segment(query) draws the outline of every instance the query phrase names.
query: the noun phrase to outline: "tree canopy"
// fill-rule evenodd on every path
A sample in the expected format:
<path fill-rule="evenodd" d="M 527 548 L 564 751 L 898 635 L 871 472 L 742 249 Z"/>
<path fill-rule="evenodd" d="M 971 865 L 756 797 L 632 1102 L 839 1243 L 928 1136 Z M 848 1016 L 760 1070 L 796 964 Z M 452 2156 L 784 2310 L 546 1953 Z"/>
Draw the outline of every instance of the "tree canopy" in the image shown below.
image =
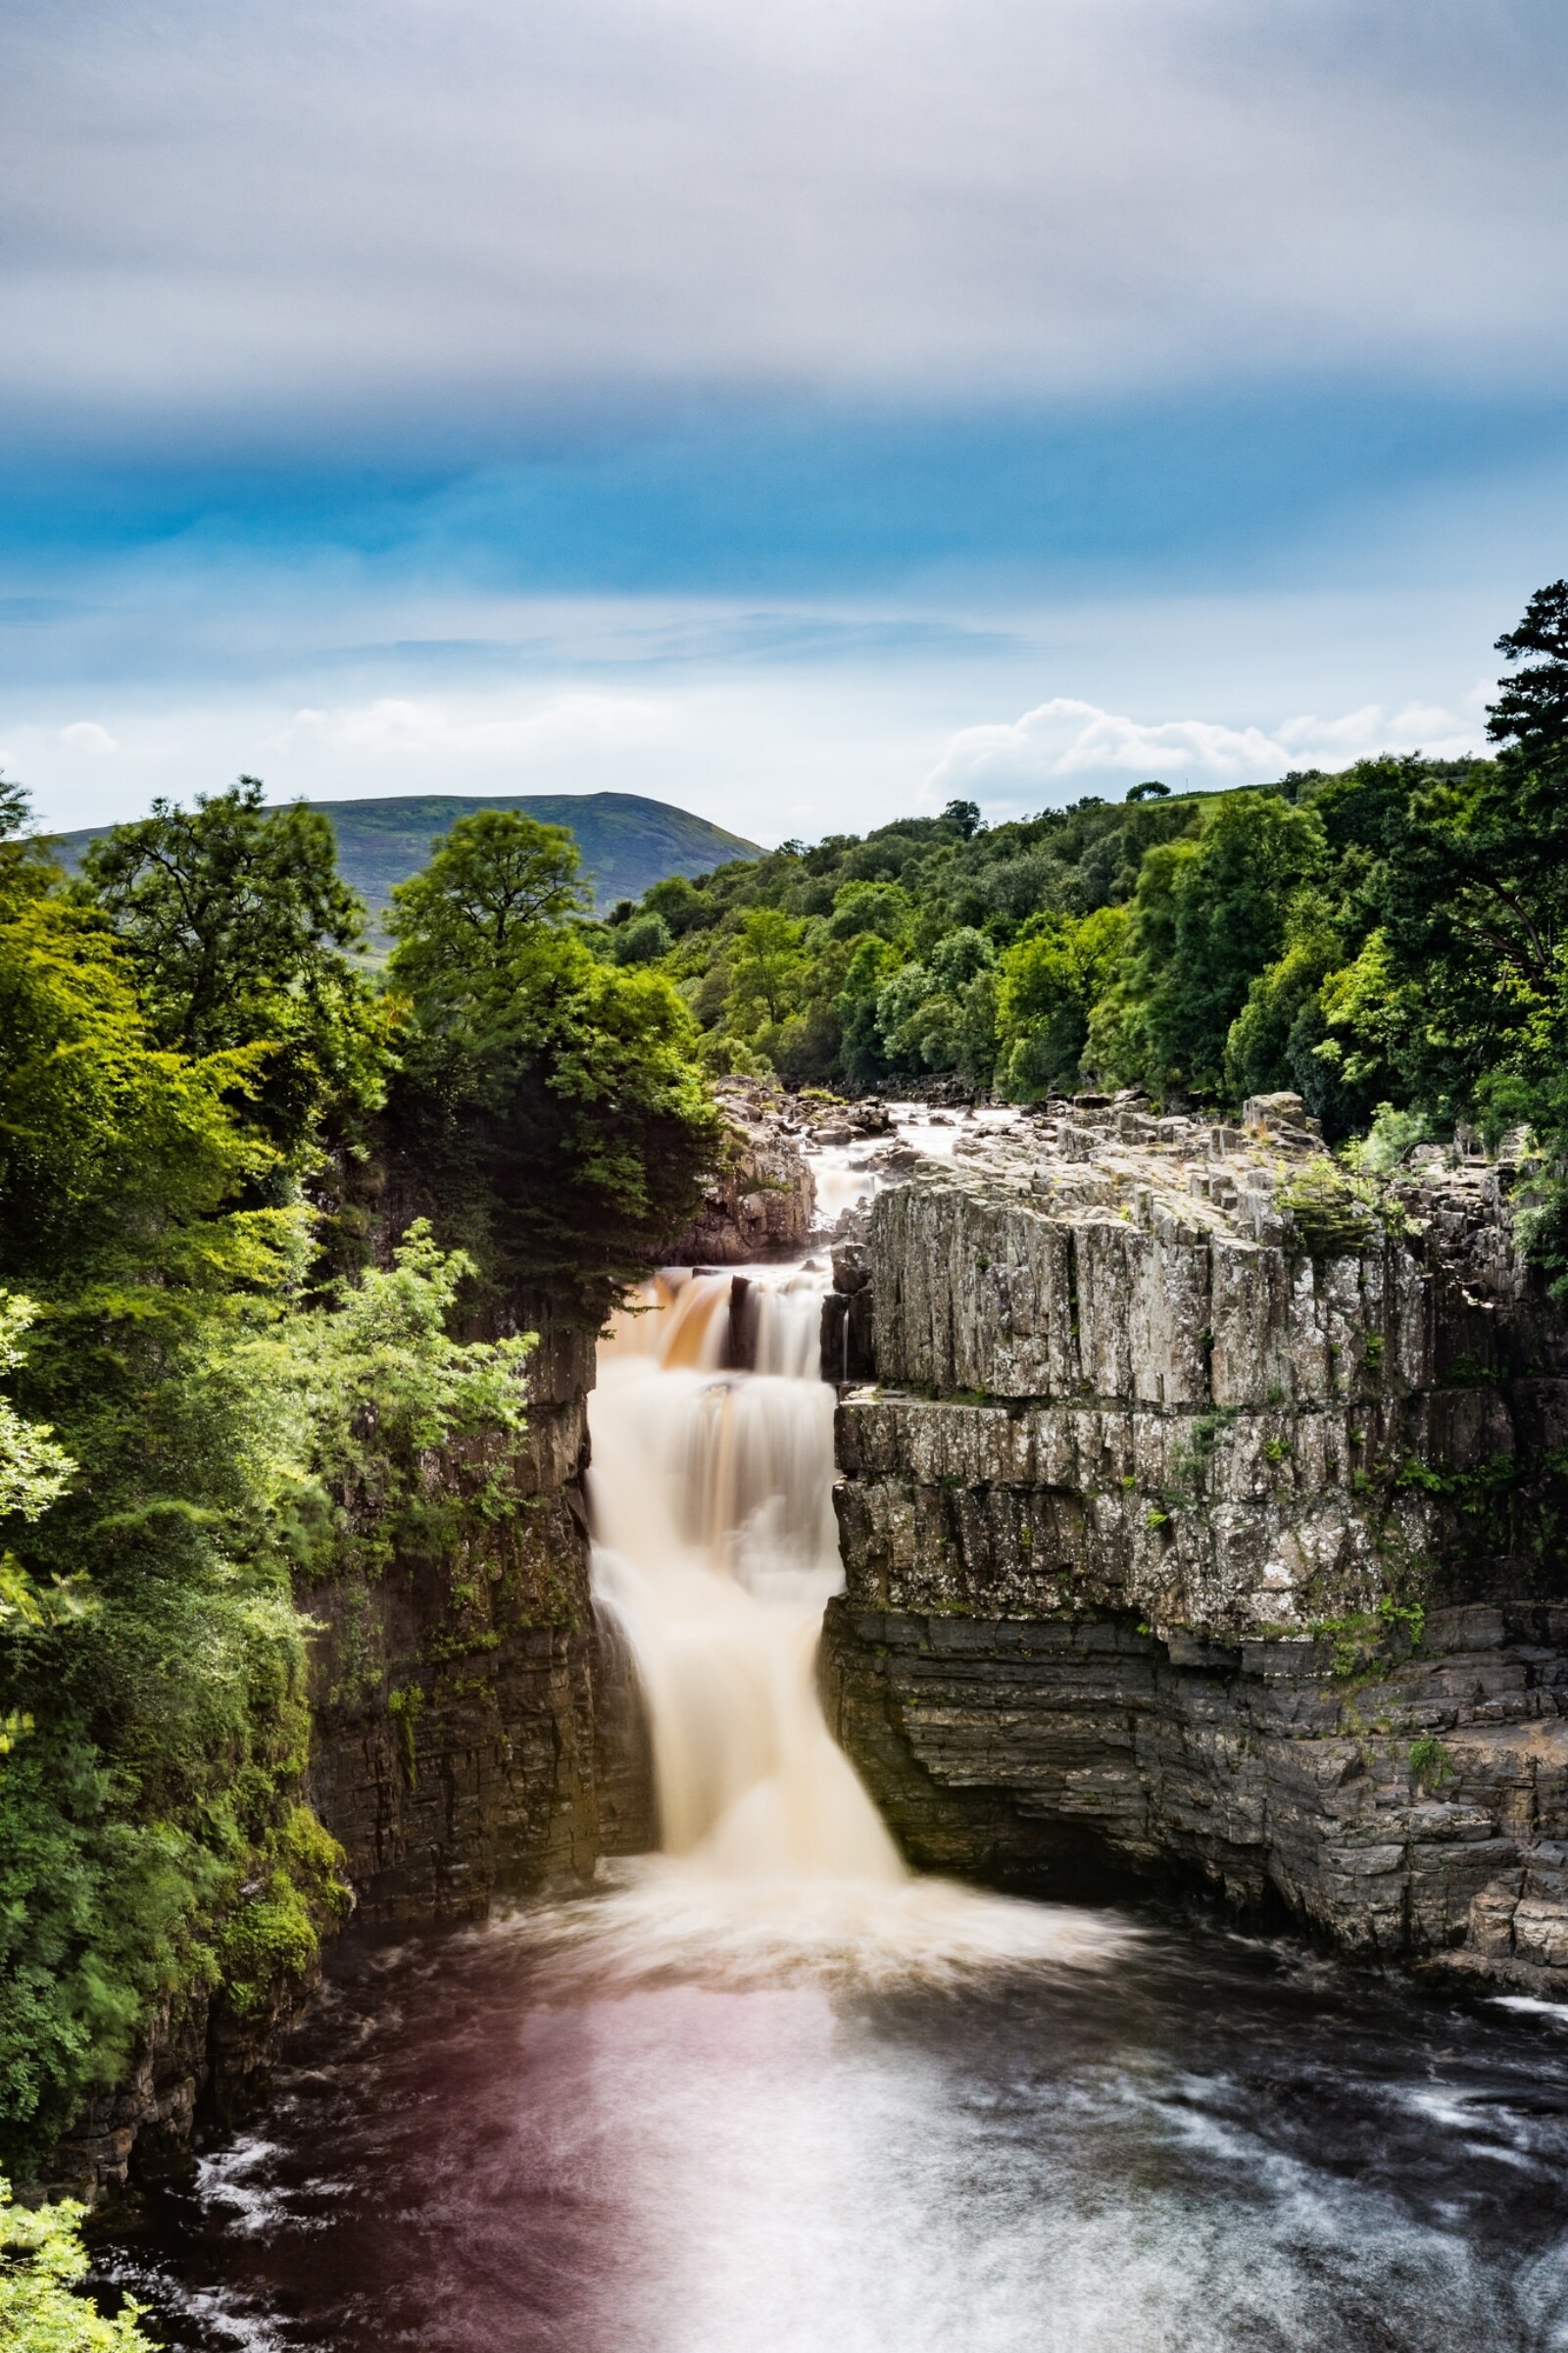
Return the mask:
<path fill-rule="evenodd" d="M 426 1190 L 437 1228 L 472 1250 L 493 1294 L 520 1287 L 596 1329 L 615 1293 L 694 1212 L 717 1145 L 717 1119 L 696 1065 L 697 1026 L 668 978 L 646 962 L 607 963 L 571 920 L 583 902 L 570 836 L 509 811 L 462 818 L 435 846 L 426 871 L 396 892 L 390 984 L 410 997 L 414 1016 L 388 1110 L 392 1148 Z"/>
<path fill-rule="evenodd" d="M 82 894 L 107 922 L 124 950 L 143 1013 L 158 1044 L 198 1058 L 244 1046 L 254 1054 L 248 1114 L 285 1151 L 298 1150 L 333 1111 L 376 1098 L 384 1043 L 373 996 L 350 957 L 364 940 L 363 907 L 338 874 L 331 822 L 301 804 L 268 809 L 259 779 L 244 777 L 225 793 L 200 797 L 190 811 L 157 799 L 147 819 L 120 825 L 87 847 L 82 859 Z"/>

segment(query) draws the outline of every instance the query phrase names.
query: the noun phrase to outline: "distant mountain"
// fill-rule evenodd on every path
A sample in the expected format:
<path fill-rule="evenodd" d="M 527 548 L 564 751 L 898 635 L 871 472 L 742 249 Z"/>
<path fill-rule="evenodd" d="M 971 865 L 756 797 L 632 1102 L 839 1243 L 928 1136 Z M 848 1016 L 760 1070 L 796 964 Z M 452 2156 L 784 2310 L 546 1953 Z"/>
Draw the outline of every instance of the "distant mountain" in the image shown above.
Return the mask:
<path fill-rule="evenodd" d="M 672 806 L 638 795 L 603 791 L 594 795 L 519 796 L 422 795 L 309 804 L 330 817 L 337 835 L 340 870 L 367 903 L 376 927 L 389 903 L 392 886 L 416 871 L 426 859 L 432 839 L 447 830 L 455 819 L 482 809 L 514 810 L 547 824 L 566 826 L 575 838 L 600 911 L 623 898 L 635 899 L 656 882 L 674 873 L 693 875 L 730 860 L 760 856 L 759 846 Z M 109 830 L 100 826 L 61 836 L 66 862 L 74 865 L 86 844 Z"/>

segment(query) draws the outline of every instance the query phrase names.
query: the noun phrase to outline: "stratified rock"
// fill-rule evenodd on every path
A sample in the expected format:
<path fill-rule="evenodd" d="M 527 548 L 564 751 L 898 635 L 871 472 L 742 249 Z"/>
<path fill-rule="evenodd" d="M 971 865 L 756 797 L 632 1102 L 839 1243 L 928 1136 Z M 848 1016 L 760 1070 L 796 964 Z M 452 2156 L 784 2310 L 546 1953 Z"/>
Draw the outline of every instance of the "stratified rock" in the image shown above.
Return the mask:
<path fill-rule="evenodd" d="M 848 1593 L 831 1610 L 823 1667 L 840 1735 L 912 1854 L 941 1867 L 990 1872 L 1058 1861 L 1090 1839 L 1132 1865 L 1196 1868 L 1244 1901 L 1273 1893 L 1349 1949 L 1423 1955 L 1515 1979 L 1568 1970 L 1568 1882 L 1552 1842 L 1568 1839 L 1568 1584 L 1557 1547 L 1556 1457 L 1568 1441 L 1563 1320 L 1536 1296 L 1512 1247 L 1499 1168 L 1444 1153 L 1383 1195 L 1359 1196 L 1329 1168 L 1294 1099 L 1259 1099 L 1241 1133 L 1118 1103 L 1064 1106 L 1004 1134 L 960 1138 L 954 1160 L 919 1160 L 874 1203 L 868 1245 L 877 1381 L 840 1402 L 837 1497 Z"/>

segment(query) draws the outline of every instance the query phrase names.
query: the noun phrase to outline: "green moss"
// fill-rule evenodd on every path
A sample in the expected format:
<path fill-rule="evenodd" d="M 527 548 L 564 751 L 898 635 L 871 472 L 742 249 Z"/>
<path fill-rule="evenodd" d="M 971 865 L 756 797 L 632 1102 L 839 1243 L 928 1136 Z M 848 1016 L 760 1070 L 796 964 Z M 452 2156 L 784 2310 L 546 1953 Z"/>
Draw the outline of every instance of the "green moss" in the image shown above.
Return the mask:
<path fill-rule="evenodd" d="M 1442 1740 L 1433 1735 L 1426 1735 L 1411 1743 L 1408 1753 L 1408 1764 L 1412 1779 L 1425 1791 L 1437 1795 L 1451 1781 L 1456 1778 L 1458 1769 L 1449 1751 Z"/>
<path fill-rule="evenodd" d="M 1377 1213 L 1379 1204 L 1376 1189 L 1367 1183 L 1353 1181 L 1327 1155 L 1310 1160 L 1282 1185 L 1277 1196 L 1280 1207 L 1290 1213 L 1302 1249 L 1316 1262 L 1362 1253 L 1380 1244 L 1384 1230 Z"/>
<path fill-rule="evenodd" d="M 411 1792 L 417 1787 L 416 1725 L 424 1704 L 424 1693 L 417 1685 L 391 1689 L 387 1698 L 387 1711 L 392 1722 L 400 1764 L 407 1787 Z"/>
<path fill-rule="evenodd" d="M 1313 1621 L 1310 1630 L 1314 1638 L 1331 1643 L 1331 1672 L 1335 1682 L 1355 1684 L 1373 1679 L 1391 1665 L 1395 1646 L 1418 1648 L 1424 1633 L 1425 1609 L 1420 1600 L 1406 1600 L 1385 1594 L 1374 1610 Z"/>
<path fill-rule="evenodd" d="M 251 1876 L 237 1888 L 235 1902 L 215 1938 L 220 1983 L 232 2008 L 243 2019 L 261 2014 L 283 1992 L 302 1987 L 318 1960 L 322 1933 L 346 1917 L 352 1903 L 343 1850 L 306 1806 L 295 1803 L 263 1844 Z"/>

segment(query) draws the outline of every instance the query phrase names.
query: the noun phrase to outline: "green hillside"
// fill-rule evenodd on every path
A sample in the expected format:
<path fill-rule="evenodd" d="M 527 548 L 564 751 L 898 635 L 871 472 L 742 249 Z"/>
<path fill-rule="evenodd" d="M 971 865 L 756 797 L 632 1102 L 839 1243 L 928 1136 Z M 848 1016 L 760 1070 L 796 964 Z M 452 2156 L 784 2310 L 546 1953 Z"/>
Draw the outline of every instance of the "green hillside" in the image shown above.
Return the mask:
<path fill-rule="evenodd" d="M 757 858 L 758 846 L 675 807 L 635 794 L 605 792 L 591 795 L 520 796 L 421 795 L 311 804 L 330 817 L 337 835 L 341 870 L 377 919 L 389 903 L 391 888 L 424 863 L 431 840 L 458 818 L 480 809 L 512 809 L 573 832 L 600 910 L 623 899 L 637 899 L 658 881 L 676 874 L 692 875 L 736 858 Z M 66 863 L 72 864 L 87 843 L 110 829 L 101 826 L 62 836 Z"/>

